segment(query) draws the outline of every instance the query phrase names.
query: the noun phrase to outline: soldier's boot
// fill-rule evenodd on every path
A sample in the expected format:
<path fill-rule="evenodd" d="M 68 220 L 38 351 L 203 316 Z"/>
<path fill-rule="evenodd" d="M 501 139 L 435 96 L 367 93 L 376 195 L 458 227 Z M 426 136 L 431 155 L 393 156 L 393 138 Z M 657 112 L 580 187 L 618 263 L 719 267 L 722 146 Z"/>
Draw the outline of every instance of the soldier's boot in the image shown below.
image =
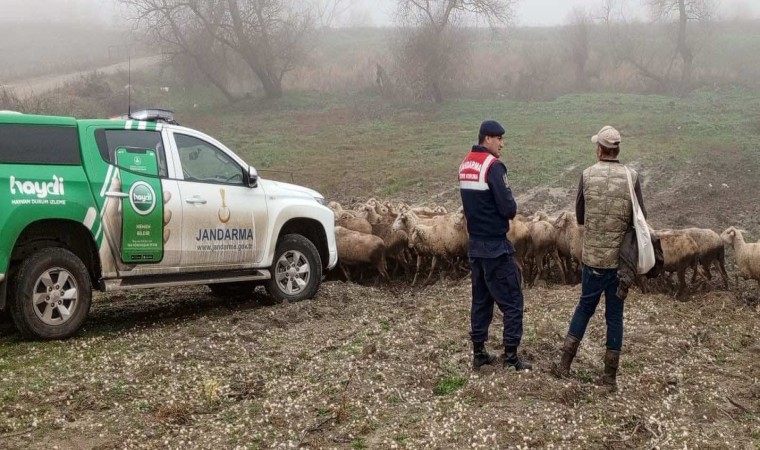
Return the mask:
<path fill-rule="evenodd" d="M 532 365 L 528 362 L 524 361 L 518 356 L 517 351 L 517 346 L 505 346 L 504 360 L 503 367 L 506 369 L 513 368 L 517 371 L 523 371 L 532 369 Z"/>
<path fill-rule="evenodd" d="M 580 343 L 579 339 L 569 334 L 565 338 L 561 351 L 562 353 L 559 363 L 555 362 L 552 366 L 551 373 L 558 378 L 567 378 L 570 374 L 570 367 L 576 355 Z"/>
<path fill-rule="evenodd" d="M 473 368 L 476 369 L 484 365 L 489 365 L 495 363 L 497 358 L 493 355 L 488 353 L 485 348 L 485 344 L 482 342 L 473 342 Z"/>
<path fill-rule="evenodd" d="M 616 377 L 619 364 L 620 351 L 607 349 L 604 358 L 604 373 L 599 380 L 599 385 L 607 388 L 612 392 L 616 391 L 617 389 Z"/>

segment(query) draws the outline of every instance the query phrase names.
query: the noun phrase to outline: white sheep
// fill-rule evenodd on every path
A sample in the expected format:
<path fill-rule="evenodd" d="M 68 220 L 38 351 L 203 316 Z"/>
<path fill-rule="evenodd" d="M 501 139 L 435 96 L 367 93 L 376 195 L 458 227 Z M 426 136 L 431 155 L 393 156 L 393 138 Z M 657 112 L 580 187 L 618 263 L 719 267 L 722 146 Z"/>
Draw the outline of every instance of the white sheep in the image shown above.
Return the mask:
<path fill-rule="evenodd" d="M 739 276 L 745 279 L 753 279 L 757 281 L 760 289 L 760 243 L 746 243 L 741 230 L 736 229 L 732 225 L 721 234 L 723 241 L 732 246 L 734 250 L 736 259 L 736 265 L 738 269 L 738 273 L 736 276 L 737 286 Z"/>
<path fill-rule="evenodd" d="M 432 256 L 431 268 L 426 283 L 430 280 L 435 269 L 439 257 L 449 260 L 459 257 L 466 257 L 468 237 L 466 226 L 466 221 L 463 213 L 456 213 L 443 216 L 436 216 L 426 219 L 419 218 L 412 210 L 399 213 L 399 220 L 396 224 L 397 229 L 405 229 L 409 237 L 408 246 L 417 252 L 417 269 L 412 284 L 415 284 L 421 265 L 422 255 L 428 255 Z"/>

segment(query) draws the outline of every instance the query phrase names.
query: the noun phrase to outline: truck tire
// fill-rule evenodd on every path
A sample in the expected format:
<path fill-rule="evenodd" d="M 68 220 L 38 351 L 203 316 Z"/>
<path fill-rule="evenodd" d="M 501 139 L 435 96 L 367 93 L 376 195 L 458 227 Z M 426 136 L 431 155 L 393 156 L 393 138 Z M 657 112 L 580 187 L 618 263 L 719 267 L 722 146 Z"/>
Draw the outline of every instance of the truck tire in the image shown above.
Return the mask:
<path fill-rule="evenodd" d="M 234 297 L 250 297 L 257 285 L 257 282 L 253 281 L 242 281 L 240 282 L 216 283 L 207 285 L 211 291 L 213 295 L 221 298 Z"/>
<path fill-rule="evenodd" d="M 272 278 L 264 285 L 270 297 L 278 301 L 286 301 L 293 302 L 312 298 L 316 293 L 322 280 L 322 265 L 319 253 L 314 244 L 302 235 L 294 234 L 288 234 L 281 238 L 276 247 L 271 274 Z"/>
<path fill-rule="evenodd" d="M 10 286 L 10 306 L 11 316 L 16 327 L 24 337 L 48 340 L 68 338 L 77 332 L 87 317 L 92 301 L 92 290 L 90 278 L 86 268 L 80 259 L 73 253 L 63 248 L 50 247 L 36 251 L 23 260 Z"/>

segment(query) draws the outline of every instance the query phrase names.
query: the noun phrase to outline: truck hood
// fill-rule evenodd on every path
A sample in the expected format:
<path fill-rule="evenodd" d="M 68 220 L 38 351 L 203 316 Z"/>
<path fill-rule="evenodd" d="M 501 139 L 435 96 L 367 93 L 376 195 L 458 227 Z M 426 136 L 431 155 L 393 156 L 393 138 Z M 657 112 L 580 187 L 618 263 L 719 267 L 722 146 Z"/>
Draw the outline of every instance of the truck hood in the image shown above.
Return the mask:
<path fill-rule="evenodd" d="M 302 186 L 276 181 L 259 179 L 259 181 L 267 195 L 299 197 L 314 199 L 323 199 L 324 197 L 316 191 Z"/>

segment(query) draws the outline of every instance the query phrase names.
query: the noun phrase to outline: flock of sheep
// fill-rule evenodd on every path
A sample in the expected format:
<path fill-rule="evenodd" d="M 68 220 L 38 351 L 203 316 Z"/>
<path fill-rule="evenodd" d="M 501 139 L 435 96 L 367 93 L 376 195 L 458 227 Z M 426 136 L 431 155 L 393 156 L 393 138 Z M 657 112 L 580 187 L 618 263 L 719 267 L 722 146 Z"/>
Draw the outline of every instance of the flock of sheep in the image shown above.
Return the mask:
<path fill-rule="evenodd" d="M 467 271 L 467 227 L 462 208 L 452 213 L 441 207 L 416 207 L 372 198 L 347 210 L 335 201 L 328 204 L 335 214 L 336 236 L 340 266 L 347 280 L 365 275 L 368 267 L 378 275 L 377 280 L 400 276 L 411 278 L 413 285 L 422 271 L 427 270 L 425 284 L 429 282 L 439 264 L 457 271 Z M 574 212 L 562 212 L 556 217 L 550 217 L 545 213 L 539 212 L 528 216 L 519 214 L 511 221 L 507 237 L 514 245 L 516 259 L 523 275 L 523 282 L 532 285 L 539 279 L 549 281 L 550 276 L 557 276 L 562 283 L 580 281 L 583 227 L 578 225 Z M 698 277 L 704 282 L 712 278 L 710 267 L 714 267 L 721 276 L 724 287 L 728 289 L 729 281 L 725 266 L 725 244 L 730 245 L 735 253 L 738 276 L 760 282 L 760 243 L 746 243 L 741 230 L 729 226 L 721 235 L 712 230 L 697 228 L 652 230 L 662 244 L 667 281 L 674 271 L 678 277 L 677 297 L 687 290 L 686 269 L 692 269 L 691 285 L 695 283 Z M 641 276 L 640 288 L 646 289 L 646 284 Z"/>

